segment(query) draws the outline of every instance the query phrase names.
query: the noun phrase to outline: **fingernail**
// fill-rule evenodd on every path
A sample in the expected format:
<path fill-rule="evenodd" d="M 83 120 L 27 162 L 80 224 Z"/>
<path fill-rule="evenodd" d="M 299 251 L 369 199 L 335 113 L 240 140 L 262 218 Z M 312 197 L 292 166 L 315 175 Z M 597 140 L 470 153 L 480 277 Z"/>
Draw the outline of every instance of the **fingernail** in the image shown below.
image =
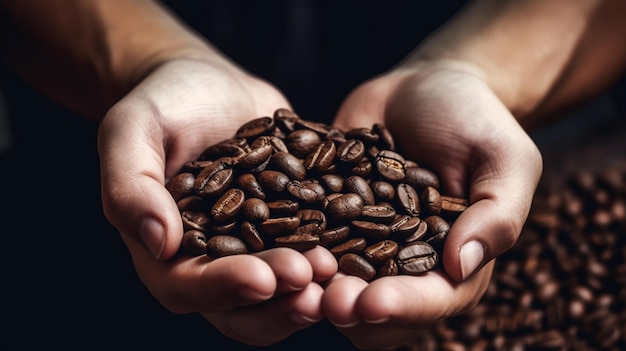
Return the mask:
<path fill-rule="evenodd" d="M 375 320 L 366 320 L 364 321 L 370 324 L 380 324 L 388 322 L 391 318 L 389 316 L 385 316 L 385 317 Z"/>
<path fill-rule="evenodd" d="M 360 322 L 358 319 L 357 321 L 346 323 L 333 323 L 334 326 L 342 328 L 348 328 L 356 326 L 361 323 Z"/>
<path fill-rule="evenodd" d="M 475 272 L 482 263 L 484 259 L 485 252 L 485 248 L 479 241 L 475 240 L 471 240 L 462 245 L 460 251 L 460 256 L 461 270 L 463 281 Z"/>
<path fill-rule="evenodd" d="M 164 229 L 161 223 L 154 218 L 150 217 L 145 219 L 141 223 L 139 233 L 141 239 L 150 252 L 156 259 L 160 258 L 164 245 Z"/>
<path fill-rule="evenodd" d="M 305 325 L 310 325 L 316 323 L 320 321 L 320 319 L 310 317 L 297 312 L 293 312 L 290 317 L 292 321 L 296 323 L 296 324 Z"/>
<path fill-rule="evenodd" d="M 270 299 L 273 295 L 272 293 L 268 294 L 264 294 L 255 289 L 253 289 L 246 287 L 244 287 L 239 289 L 239 295 L 246 300 L 258 302 L 263 301 Z"/>

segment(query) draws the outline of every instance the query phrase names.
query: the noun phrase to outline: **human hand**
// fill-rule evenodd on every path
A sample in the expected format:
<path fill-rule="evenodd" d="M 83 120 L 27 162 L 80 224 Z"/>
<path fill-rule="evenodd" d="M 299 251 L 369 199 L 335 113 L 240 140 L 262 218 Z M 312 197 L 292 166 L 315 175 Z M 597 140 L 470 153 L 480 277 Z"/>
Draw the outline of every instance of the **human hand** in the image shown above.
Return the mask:
<path fill-rule="evenodd" d="M 107 113 L 99 128 L 98 148 L 101 162 L 102 198 L 106 217 L 119 231 L 128 248 L 140 279 L 159 302 L 173 313 L 199 313 L 225 335 L 247 344 L 262 345 L 274 343 L 322 318 L 320 303 L 323 289 L 316 283 L 330 278 L 337 268 L 334 258 L 326 250 L 314 249 L 302 254 L 287 248 L 275 249 L 256 254 L 231 256 L 212 260 L 205 256 L 192 258 L 177 256 L 183 232 L 180 214 L 175 202 L 165 185 L 187 161 L 194 159 L 208 146 L 233 135 L 238 127 L 248 120 L 273 113 L 279 107 L 289 107 L 288 102 L 274 87 L 231 66 L 208 61 L 177 59 L 159 66 Z"/>
<path fill-rule="evenodd" d="M 495 259 L 515 243 L 525 222 L 542 169 L 542 161 L 538 149 L 508 110 L 485 83 L 470 72 L 451 64 L 413 69 L 400 69 L 367 82 L 355 90 L 342 105 L 335 122 L 339 128 L 370 127 L 376 122 L 383 123 L 392 133 L 401 154 L 438 174 L 441 182 L 440 193 L 469 199 L 471 204 L 452 225 L 446 240 L 442 255 L 443 270 L 429 272 L 421 276 L 397 276 L 380 278 L 368 284 L 359 278 L 338 274 L 326 287 L 323 299 L 323 309 L 328 319 L 358 347 L 364 349 L 379 349 L 409 342 L 414 339 L 416 328 L 427 327 L 439 320 L 467 311 L 477 304 L 488 286 Z"/>

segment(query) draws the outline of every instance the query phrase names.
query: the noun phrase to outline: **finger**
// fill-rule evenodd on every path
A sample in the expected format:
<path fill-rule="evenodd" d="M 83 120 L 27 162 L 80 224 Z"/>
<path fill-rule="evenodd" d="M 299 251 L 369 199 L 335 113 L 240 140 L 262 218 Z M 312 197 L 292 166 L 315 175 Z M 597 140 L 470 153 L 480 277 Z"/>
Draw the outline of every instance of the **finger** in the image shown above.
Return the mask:
<path fill-rule="evenodd" d="M 306 257 L 310 264 L 313 270 L 313 281 L 320 283 L 325 282 L 333 277 L 338 272 L 338 263 L 334 255 L 327 249 L 321 246 L 316 246 L 315 248 L 303 252 L 304 257 Z"/>
<path fill-rule="evenodd" d="M 323 318 L 320 301 L 324 290 L 316 283 L 310 283 L 302 290 L 284 295 L 261 304 L 237 309 L 227 313 L 209 314 L 202 315 L 226 336 L 250 345 L 265 346 L 281 341 L 290 335 L 315 323 Z"/>
<path fill-rule="evenodd" d="M 141 244 L 127 236 L 122 236 L 130 250 L 132 259 L 139 276 L 150 291 L 165 308 L 175 313 L 211 312 L 224 311 L 237 307 L 258 303 L 270 299 L 276 292 L 277 282 L 272 269 L 265 261 L 252 255 L 233 255 L 212 260 L 207 256 L 190 257 L 182 256 L 166 262 L 162 261 L 157 261 L 145 250 L 140 249 Z"/>
<path fill-rule="evenodd" d="M 335 322 L 341 317 L 330 313 L 330 311 L 341 311 L 345 325 L 335 323 L 340 331 L 347 336 L 360 349 L 381 349 L 408 342 L 414 339 L 416 329 L 429 327 L 438 321 L 467 311 L 477 304 L 487 287 L 494 263 L 490 263 L 480 272 L 461 284 L 455 283 L 446 277 L 443 272 L 430 272 L 421 276 L 400 276 L 380 278 L 370 283 L 366 288 L 361 290 L 356 298 L 349 290 L 354 288 L 351 283 L 343 280 L 332 283 L 336 285 L 327 288 L 326 293 L 330 292 L 336 296 L 343 296 L 344 300 L 337 300 L 324 297 L 324 310 L 330 320 Z M 348 318 L 355 318 L 350 323 Z M 340 293 L 333 290 L 342 290 Z"/>
<path fill-rule="evenodd" d="M 469 195 L 471 205 L 454 222 L 447 237 L 443 252 L 443 265 L 446 272 L 454 281 L 461 281 L 468 278 L 483 265 L 511 248 L 517 240 L 528 215 L 534 192 L 541 174 L 541 158 L 533 143 L 527 140 L 523 140 L 518 143 L 499 143 L 499 155 L 493 155 L 486 161 L 480 161 L 478 167 L 471 172 L 475 175 L 470 184 Z"/>
<path fill-rule="evenodd" d="M 305 288 L 313 279 L 313 270 L 308 260 L 302 254 L 295 250 L 287 248 L 274 248 L 276 249 L 267 250 L 254 254 L 259 258 L 265 261 L 271 268 L 277 280 L 277 286 L 275 295 L 280 295 L 289 292 L 299 291 Z"/>
<path fill-rule="evenodd" d="M 339 327 L 347 327 L 352 326 L 360 322 L 360 317 L 357 312 L 355 306 L 358 299 L 361 293 L 369 284 L 362 279 L 354 276 L 345 275 L 333 279 L 326 288 L 322 301 L 322 307 L 325 315 L 332 324 Z"/>

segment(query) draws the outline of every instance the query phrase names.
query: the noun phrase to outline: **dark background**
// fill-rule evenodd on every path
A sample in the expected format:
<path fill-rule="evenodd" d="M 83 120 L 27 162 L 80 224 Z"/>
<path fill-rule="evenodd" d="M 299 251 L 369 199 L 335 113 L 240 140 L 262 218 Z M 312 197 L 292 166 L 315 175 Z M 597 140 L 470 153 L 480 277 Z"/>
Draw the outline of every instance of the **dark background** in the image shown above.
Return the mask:
<path fill-rule="evenodd" d="M 1 210 L 3 317 L 6 326 L 2 333 L 7 344 L 18 341 L 23 349 L 33 346 L 58 346 L 67 348 L 120 347 L 247 350 L 258 349 L 244 346 L 223 337 L 201 318 L 194 315 L 174 315 L 166 310 L 149 294 L 136 275 L 126 249 L 118 234 L 104 218 L 100 201 L 99 167 L 95 141 L 97 126 L 56 104 L 24 84 L 10 72 L 1 70 L 0 78 L 11 143 L 0 155 L 0 196 Z M 373 2 L 347 1 L 172 1 L 165 2 L 185 21 L 245 68 L 277 85 L 286 94 L 302 117 L 330 122 L 341 101 L 357 84 L 392 67 L 427 35 L 457 11 L 465 1 L 428 2 L 402 1 Z M 625 89 L 620 86 L 576 112 L 567 122 L 546 129 L 533 135 L 544 151 L 548 163 L 566 163 L 563 153 L 575 146 L 585 145 L 591 140 L 608 149 L 601 158 L 611 161 L 609 155 L 623 155 L 624 121 L 615 92 Z M 351 349 L 349 342 L 325 322 L 297 334 L 270 349 L 299 350 L 303 344 L 311 348 Z"/>

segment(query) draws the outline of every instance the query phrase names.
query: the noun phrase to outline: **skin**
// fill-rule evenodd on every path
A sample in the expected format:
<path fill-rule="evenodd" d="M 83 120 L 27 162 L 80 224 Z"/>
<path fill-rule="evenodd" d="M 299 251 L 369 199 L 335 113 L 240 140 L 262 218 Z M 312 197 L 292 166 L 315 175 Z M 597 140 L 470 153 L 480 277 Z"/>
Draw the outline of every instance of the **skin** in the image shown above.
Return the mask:
<path fill-rule="evenodd" d="M 272 114 L 275 109 L 290 106 L 285 96 L 268 82 L 239 67 L 154 1 L 60 0 L 54 2 L 1 0 L 3 61 L 41 91 L 99 124 L 98 149 L 101 162 L 102 197 L 105 214 L 128 248 L 140 279 L 165 308 L 175 313 L 200 313 L 225 335 L 250 345 L 270 345 L 326 317 L 360 349 L 386 348 L 410 342 L 416 329 L 473 308 L 487 288 L 496 257 L 515 244 L 528 212 L 542 168 L 541 155 L 526 132 L 609 87 L 625 69 L 626 49 L 622 39 L 626 29 L 618 14 L 625 13 L 623 1 L 508 1 L 480 0 L 472 3 L 428 38 L 397 66 L 361 84 L 347 97 L 337 113 L 336 126 L 346 128 L 383 123 L 393 132 L 402 153 L 440 174 L 443 192 L 468 198 L 472 204 L 452 226 L 443 253 L 443 270 L 418 277 L 402 276 L 384 278 L 371 283 L 337 272 L 337 262 L 327 250 L 319 247 L 303 254 L 287 249 L 216 259 L 175 257 L 183 232 L 177 207 L 164 186 L 185 162 L 196 157 L 206 146 L 232 135 L 244 121 Z M 35 63 L 30 58 L 44 55 L 50 59 Z M 83 20 L 78 25 L 67 18 Z"/>

